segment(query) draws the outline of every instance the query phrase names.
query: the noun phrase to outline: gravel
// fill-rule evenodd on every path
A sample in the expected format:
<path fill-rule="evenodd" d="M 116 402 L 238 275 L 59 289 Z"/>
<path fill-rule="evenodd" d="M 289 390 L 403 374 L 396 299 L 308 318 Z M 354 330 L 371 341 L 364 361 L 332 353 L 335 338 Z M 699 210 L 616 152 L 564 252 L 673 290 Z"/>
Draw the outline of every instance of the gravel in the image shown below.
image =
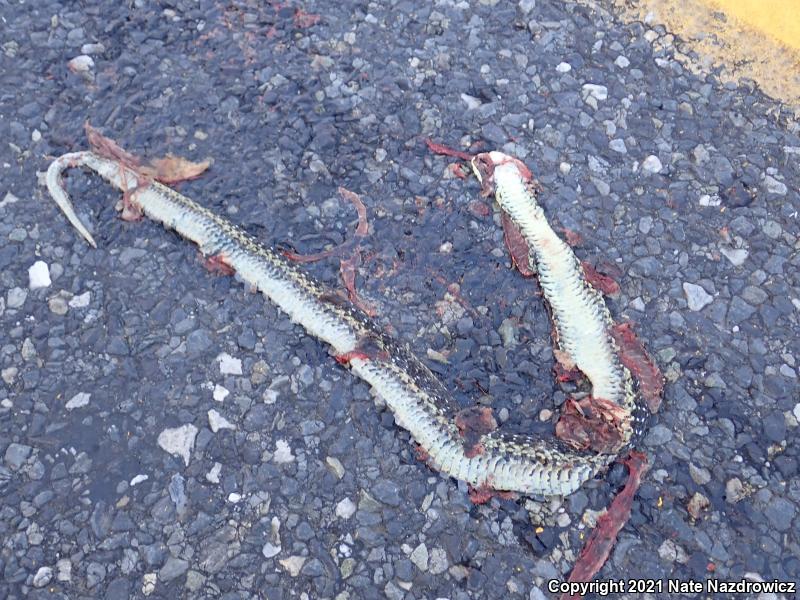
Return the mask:
<path fill-rule="evenodd" d="M 696 312 L 701 310 L 713 301 L 713 296 L 709 294 L 699 285 L 686 282 L 683 284 L 683 288 L 687 301 L 689 309 Z"/>
<path fill-rule="evenodd" d="M 648 155 L 642 163 L 642 168 L 645 172 L 653 174 L 659 173 L 663 169 L 663 165 L 658 157 L 654 155 Z"/>
<path fill-rule="evenodd" d="M 87 406 L 90 402 L 91 394 L 84 392 L 79 392 L 72 397 L 65 405 L 66 410 L 71 410 Z"/>
<path fill-rule="evenodd" d="M 165 429 L 158 435 L 157 442 L 162 449 L 171 454 L 179 456 L 184 460 L 186 466 L 188 466 L 192 451 L 198 431 L 197 427 L 191 424 L 187 424 L 179 427 Z"/>
<path fill-rule="evenodd" d="M 49 287 L 52 283 L 48 264 L 43 261 L 37 261 L 28 269 L 29 287 L 32 290 Z"/>
<path fill-rule="evenodd" d="M 550 436 L 561 405 L 576 389 L 553 381 L 549 319 L 532 283 L 513 271 L 489 200 L 423 146 L 426 137 L 460 148 L 498 148 L 524 159 L 542 185 L 541 202 L 551 222 L 580 236 L 579 258 L 615 274 L 621 292 L 607 303 L 615 320 L 629 320 L 667 377 L 664 404 L 640 444 L 652 462 L 616 548 L 597 578 L 705 579 L 712 564 L 716 578 L 798 579 L 799 429 L 800 304 L 798 203 L 800 128 L 787 109 L 748 84 L 722 84 L 712 75 L 695 75 L 674 58 L 684 43 L 645 23 L 624 24 L 600 9 L 567 3 L 363 3 L 167 2 L 71 2 L 3 3 L 1 130 L 4 175 L 0 189 L 0 504 L 0 597 L 443 598 L 543 598 L 548 578 L 565 579 L 591 525 L 625 480 L 620 465 L 564 501 L 494 498 L 484 506 L 471 505 L 467 487 L 429 470 L 385 407 L 317 342 L 234 278 L 206 273 L 193 246 L 154 222 L 122 222 L 113 209 L 120 196 L 94 177 L 73 169 L 65 179 L 78 211 L 99 243 L 94 250 L 81 241 L 42 191 L 38 176 L 54 155 L 87 148 L 82 124 L 89 120 L 134 153 L 215 160 L 209 172 L 179 190 L 268 243 L 310 255 L 351 239 L 357 215 L 336 193 L 339 185 L 361 194 L 370 219 L 355 282 L 360 295 L 376 307 L 379 328 L 391 331 L 434 369 L 458 406 L 491 405 L 504 430 Z M 299 266 L 341 292 L 339 263 L 333 258 Z"/>

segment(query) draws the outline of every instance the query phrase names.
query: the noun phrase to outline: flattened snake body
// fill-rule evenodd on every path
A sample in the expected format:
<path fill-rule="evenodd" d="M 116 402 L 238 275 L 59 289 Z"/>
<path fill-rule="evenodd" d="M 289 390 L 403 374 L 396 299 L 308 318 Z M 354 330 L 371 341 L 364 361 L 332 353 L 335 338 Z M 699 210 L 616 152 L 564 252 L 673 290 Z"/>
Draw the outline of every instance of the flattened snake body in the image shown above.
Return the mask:
<path fill-rule="evenodd" d="M 475 486 L 547 496 L 569 494 L 616 459 L 617 454 L 578 453 L 555 440 L 543 440 L 527 435 L 511 435 L 495 429 L 490 412 L 486 428 L 465 432 L 453 400 L 431 371 L 406 347 L 382 331 L 361 312 L 345 303 L 331 300 L 336 296 L 273 248 L 268 247 L 238 227 L 163 184 L 151 180 L 143 184 L 135 168 L 91 151 L 68 153 L 54 160 L 46 173 L 48 191 L 69 220 L 94 247 L 94 240 L 79 220 L 60 180 L 64 169 L 81 166 L 92 170 L 120 191 L 135 193 L 135 201 L 145 215 L 197 244 L 204 255 L 215 257 L 236 271 L 243 280 L 261 292 L 311 335 L 330 345 L 336 356 L 380 395 L 394 415 L 397 424 L 408 430 L 433 468 Z M 558 349 L 591 381 L 593 396 L 618 404 L 629 417 L 622 430 L 622 447 L 644 430 L 645 418 L 628 369 L 620 363 L 619 352 L 609 331 L 612 321 L 601 294 L 586 281 L 581 266 L 570 247 L 553 232 L 531 188 L 527 169 L 519 161 L 496 151 L 475 156 L 471 164 L 485 191 L 493 191 L 498 203 L 518 228 L 530 248 L 530 262 L 536 264 L 544 296 L 550 307 Z"/>

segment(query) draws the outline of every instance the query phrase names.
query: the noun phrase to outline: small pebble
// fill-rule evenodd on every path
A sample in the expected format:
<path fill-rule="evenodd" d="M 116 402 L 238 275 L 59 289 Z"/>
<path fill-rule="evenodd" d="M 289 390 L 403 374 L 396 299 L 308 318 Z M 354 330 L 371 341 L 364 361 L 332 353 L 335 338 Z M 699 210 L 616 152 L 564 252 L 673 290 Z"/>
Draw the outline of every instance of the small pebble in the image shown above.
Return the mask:
<path fill-rule="evenodd" d="M 68 303 L 69 307 L 74 308 L 84 308 L 88 306 L 90 302 L 91 296 L 91 292 L 87 291 L 82 294 L 75 296 L 70 299 Z"/>
<path fill-rule="evenodd" d="M 623 154 L 627 153 L 627 149 L 625 144 L 622 139 L 614 139 L 609 142 L 609 147 L 616 152 Z"/>
<path fill-rule="evenodd" d="M 51 567 L 47 566 L 41 566 L 37 571 L 33 579 L 33 586 L 39 588 L 44 587 L 49 584 L 52 579 L 53 571 Z"/>
<path fill-rule="evenodd" d="M 105 50 L 105 46 L 101 43 L 86 43 L 81 46 L 81 53 L 84 55 L 98 54 L 102 54 Z"/>
<path fill-rule="evenodd" d="M 307 559 L 301 556 L 291 556 L 285 559 L 279 560 L 279 562 L 284 569 L 288 572 L 291 577 L 297 577 L 301 570 Z"/>
<path fill-rule="evenodd" d="M 713 301 L 713 297 L 705 291 L 705 289 L 698 285 L 686 282 L 683 283 L 683 288 L 687 301 L 689 309 L 696 312 L 701 310 Z"/>
<path fill-rule="evenodd" d="M 748 256 L 749 252 L 745 249 L 733 249 L 725 247 L 720 247 L 720 253 L 724 256 L 735 266 L 740 266 L 744 263 Z"/>
<path fill-rule="evenodd" d="M 149 476 L 145 474 L 139 474 L 135 476 L 130 480 L 130 486 L 132 487 L 149 479 Z"/>
<path fill-rule="evenodd" d="M 420 543 L 411 553 L 409 558 L 414 565 L 423 572 L 428 570 L 429 553 L 425 543 Z"/>
<path fill-rule="evenodd" d="M 782 182 L 769 175 L 764 178 L 764 186 L 769 194 L 770 193 L 780 195 L 786 195 L 788 189 L 786 185 Z"/>
<path fill-rule="evenodd" d="M 75 395 L 66 403 L 65 407 L 67 410 L 71 410 L 83 407 L 89 404 L 91 394 L 84 392 L 80 392 Z"/>
<path fill-rule="evenodd" d="M 18 287 L 14 287 L 9 290 L 7 294 L 7 301 L 6 303 L 8 308 L 13 309 L 20 308 L 24 303 L 27 296 L 28 291 Z"/>
<path fill-rule="evenodd" d="M 169 428 L 162 431 L 158 437 L 157 442 L 160 447 L 170 454 L 182 457 L 187 467 L 188 465 L 198 430 L 193 424 L 188 424 L 175 428 Z"/>
<path fill-rule="evenodd" d="M 345 469 L 340 460 L 334 457 L 328 456 L 326 459 L 326 463 L 331 471 L 336 475 L 337 479 L 342 479 L 345 473 Z"/>
<path fill-rule="evenodd" d="M 48 264 L 41 260 L 36 262 L 28 269 L 29 279 L 29 289 L 38 289 L 48 287 L 52 284 Z"/>
<path fill-rule="evenodd" d="M 282 439 L 276 441 L 276 449 L 273 455 L 273 461 L 278 464 L 284 464 L 292 462 L 295 458 L 288 443 Z"/>
<path fill-rule="evenodd" d="M 267 541 L 262 548 L 262 553 L 265 558 L 272 558 L 277 555 L 281 552 L 281 546 L 277 546 Z"/>
<path fill-rule="evenodd" d="M 227 353 L 221 353 L 216 359 L 219 363 L 220 373 L 224 375 L 242 375 L 242 363 L 240 359 L 233 357 Z"/>
<path fill-rule="evenodd" d="M 143 582 L 141 590 L 144 596 L 148 596 L 152 594 L 155 589 L 157 580 L 157 573 L 146 573 L 143 577 Z"/>
<path fill-rule="evenodd" d="M 670 563 L 677 562 L 683 564 L 687 563 L 689 559 L 687 552 L 682 547 L 672 540 L 667 539 L 659 546 L 658 553 L 660 558 L 665 561 Z"/>
<path fill-rule="evenodd" d="M 214 409 L 210 409 L 207 414 L 210 428 L 213 433 L 217 433 L 220 429 L 229 429 L 234 430 L 237 428 L 217 411 Z"/>
<path fill-rule="evenodd" d="M 608 91 L 606 86 L 597 84 L 584 84 L 582 87 L 584 98 L 591 97 L 599 101 L 607 100 L 608 95 Z"/>
<path fill-rule="evenodd" d="M 702 515 L 710 506 L 710 502 L 708 498 L 697 491 L 692 497 L 687 505 L 687 509 L 690 515 L 695 519 L 699 519 Z"/>
<path fill-rule="evenodd" d="M 218 384 L 216 384 L 213 390 L 213 399 L 218 402 L 223 402 L 230 393 L 228 389 Z"/>
<path fill-rule="evenodd" d="M 659 173 L 663 167 L 661 162 L 659 158 L 654 155 L 650 155 L 643 161 L 642 165 L 642 169 L 647 172 L 653 174 Z"/>
<path fill-rule="evenodd" d="M 67 558 L 62 558 L 64 559 L 59 559 L 56 563 L 56 569 L 57 571 L 56 578 L 58 581 L 67 582 L 71 581 L 71 577 L 72 565 L 71 560 Z"/>
<path fill-rule="evenodd" d="M 218 484 L 220 480 L 219 478 L 221 471 L 222 466 L 220 462 L 215 462 L 213 466 L 205 476 L 206 480 L 214 484 Z"/>
<path fill-rule="evenodd" d="M 342 519 L 348 519 L 354 514 L 356 510 L 356 506 L 350 498 L 344 498 L 336 505 L 335 512 L 336 516 Z"/>
<path fill-rule="evenodd" d="M 699 485 L 704 485 L 708 483 L 711 479 L 711 474 L 707 469 L 697 466 L 693 463 L 689 463 L 689 469 L 690 475 L 695 482 Z"/>

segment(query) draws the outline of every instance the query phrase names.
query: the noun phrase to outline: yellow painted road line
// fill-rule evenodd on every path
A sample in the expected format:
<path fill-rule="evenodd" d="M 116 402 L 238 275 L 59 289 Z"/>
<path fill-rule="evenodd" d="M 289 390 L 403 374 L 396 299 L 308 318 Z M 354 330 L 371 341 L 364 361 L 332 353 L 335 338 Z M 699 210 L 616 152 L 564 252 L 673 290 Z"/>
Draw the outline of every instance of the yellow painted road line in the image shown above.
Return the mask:
<path fill-rule="evenodd" d="M 781 101 L 800 115 L 800 0 L 612 0 L 617 13 L 627 20 L 641 21 L 652 27 L 661 23 L 671 35 L 663 36 L 653 42 L 655 47 L 672 46 L 673 55 L 693 72 L 705 75 L 715 70 L 723 82 L 738 82 L 743 79 L 755 81 L 764 93 Z M 596 0 L 581 0 L 591 5 Z"/>
<path fill-rule="evenodd" d="M 740 20 L 743 24 L 748 25 L 790 48 L 800 51 L 800 0 L 704 0 L 713 7 Z"/>

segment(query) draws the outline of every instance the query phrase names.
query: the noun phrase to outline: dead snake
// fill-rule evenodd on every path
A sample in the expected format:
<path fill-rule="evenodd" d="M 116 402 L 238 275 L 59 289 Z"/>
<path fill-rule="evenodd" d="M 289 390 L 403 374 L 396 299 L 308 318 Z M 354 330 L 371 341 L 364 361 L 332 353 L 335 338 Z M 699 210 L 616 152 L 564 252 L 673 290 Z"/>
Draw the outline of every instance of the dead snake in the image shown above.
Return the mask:
<path fill-rule="evenodd" d="M 72 224 L 94 248 L 94 240 L 78 218 L 60 179 L 64 169 L 81 166 L 92 170 L 120 191 L 134 192 L 135 200 L 145 215 L 197 244 L 204 255 L 219 257 L 247 283 L 259 290 L 311 335 L 329 344 L 357 376 L 369 383 L 393 413 L 397 424 L 409 431 L 431 467 L 475 486 L 547 496 L 568 494 L 613 462 L 617 455 L 578 453 L 555 440 L 543 440 L 527 435 L 511 435 L 495 429 L 491 413 L 478 413 L 488 424 L 484 430 L 466 432 L 459 424 L 456 404 L 435 376 L 407 347 L 386 334 L 354 307 L 331 299 L 336 296 L 270 246 L 266 246 L 240 228 L 166 186 L 152 181 L 142 184 L 137 172 L 115 160 L 87 151 L 66 154 L 54 160 L 47 170 L 46 184 L 50 194 Z M 629 371 L 620 362 L 618 350 L 609 332 L 612 321 L 601 294 L 585 280 L 581 266 L 570 247 L 553 232 L 529 185 L 529 173 L 522 163 L 500 152 L 488 152 L 473 158 L 472 165 L 485 190 L 493 190 L 498 203 L 520 230 L 530 249 L 530 262 L 536 264 L 543 293 L 551 309 L 557 345 L 591 382 L 593 396 L 615 402 L 631 416 L 624 428 L 623 445 L 642 431 L 645 421 Z"/>

